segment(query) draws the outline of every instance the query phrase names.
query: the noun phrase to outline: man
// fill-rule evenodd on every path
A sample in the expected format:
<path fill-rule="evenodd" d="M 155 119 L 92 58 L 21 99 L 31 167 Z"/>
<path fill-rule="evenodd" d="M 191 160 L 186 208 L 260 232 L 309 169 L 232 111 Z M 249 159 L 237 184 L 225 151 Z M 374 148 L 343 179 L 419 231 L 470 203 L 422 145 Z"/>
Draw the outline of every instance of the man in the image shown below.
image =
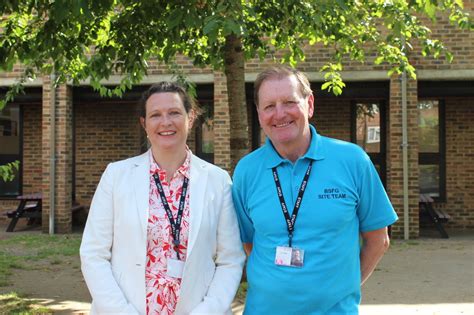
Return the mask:
<path fill-rule="evenodd" d="M 254 95 L 260 124 L 268 138 L 264 146 L 244 157 L 238 164 L 234 174 L 233 197 L 240 224 L 241 237 L 248 256 L 247 271 L 248 289 L 245 314 L 357 314 L 360 301 L 360 287 L 366 281 L 389 246 L 387 226 L 398 220 L 373 165 L 363 150 L 353 144 L 320 136 L 309 122 L 314 112 L 314 98 L 308 81 L 305 75 L 289 67 L 282 66 L 268 69 L 256 78 Z M 297 256 L 302 258 L 301 264 L 292 263 L 291 258 Z M 360 249 L 359 235 L 363 241 Z"/>

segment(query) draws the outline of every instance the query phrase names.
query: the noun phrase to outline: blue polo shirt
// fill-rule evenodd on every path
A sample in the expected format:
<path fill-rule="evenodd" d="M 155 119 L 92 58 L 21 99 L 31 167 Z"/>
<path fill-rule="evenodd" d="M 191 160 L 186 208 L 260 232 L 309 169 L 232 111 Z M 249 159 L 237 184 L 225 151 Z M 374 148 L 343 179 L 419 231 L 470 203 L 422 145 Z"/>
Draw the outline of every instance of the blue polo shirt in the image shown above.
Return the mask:
<path fill-rule="evenodd" d="M 238 164 L 234 173 L 233 198 L 239 221 L 242 242 L 254 244 L 247 265 L 248 292 L 244 314 L 357 314 L 360 301 L 360 252 L 359 233 L 379 229 L 394 223 L 397 217 L 374 167 L 366 153 L 358 145 L 318 135 L 314 127 L 310 125 L 312 138 L 308 151 L 293 164 L 279 155 L 268 139 L 265 145 L 244 157 Z M 272 174 L 272 168 L 276 166 L 281 183 L 285 200 L 291 214 L 305 173 L 311 159 L 314 163 L 294 228 L 293 246 L 304 250 L 304 266 L 300 268 L 278 266 L 274 263 L 276 246 L 288 246 L 288 233 Z"/>

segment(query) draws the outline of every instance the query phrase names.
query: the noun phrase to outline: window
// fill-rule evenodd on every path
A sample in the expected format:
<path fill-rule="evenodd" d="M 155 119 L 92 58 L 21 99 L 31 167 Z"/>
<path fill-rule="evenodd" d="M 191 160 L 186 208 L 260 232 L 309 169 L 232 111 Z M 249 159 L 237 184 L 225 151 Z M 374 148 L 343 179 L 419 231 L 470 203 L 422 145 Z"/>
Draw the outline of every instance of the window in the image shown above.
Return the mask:
<path fill-rule="evenodd" d="M 209 162 L 212 163 L 214 162 L 214 136 L 213 103 L 209 102 L 201 101 L 200 104 L 204 108 L 204 112 L 195 123 L 196 123 L 196 155 Z"/>
<path fill-rule="evenodd" d="M 367 128 L 367 143 L 376 143 L 380 142 L 380 127 L 378 126 L 370 126 L 368 127 Z"/>
<path fill-rule="evenodd" d="M 353 102 L 352 105 L 351 141 L 357 144 L 363 148 L 369 156 L 376 168 L 383 183 L 385 183 L 385 167 L 386 169 L 384 127 L 385 129 L 385 110 L 383 101 L 369 102 Z"/>
<path fill-rule="evenodd" d="M 21 160 L 21 132 L 20 109 L 19 105 L 7 105 L 0 113 L 0 166 L 17 160 Z M 15 177 L 13 181 L 9 182 L 4 182 L 0 179 L 0 197 L 13 197 L 20 194 L 20 186 L 21 182 L 19 170 L 14 172 Z"/>
<path fill-rule="evenodd" d="M 426 194 L 436 199 L 441 200 L 445 200 L 445 164 L 444 160 L 445 154 L 444 129 L 444 105 L 442 101 L 436 100 L 420 100 L 418 104 L 419 116 L 418 126 L 419 154 L 418 158 L 419 162 L 419 189 L 421 194 Z"/>
<path fill-rule="evenodd" d="M 203 112 L 195 122 L 196 127 L 195 130 L 195 146 L 196 155 L 212 164 L 214 161 L 214 93 L 213 85 L 204 84 L 197 86 L 197 102 L 202 110 Z"/>

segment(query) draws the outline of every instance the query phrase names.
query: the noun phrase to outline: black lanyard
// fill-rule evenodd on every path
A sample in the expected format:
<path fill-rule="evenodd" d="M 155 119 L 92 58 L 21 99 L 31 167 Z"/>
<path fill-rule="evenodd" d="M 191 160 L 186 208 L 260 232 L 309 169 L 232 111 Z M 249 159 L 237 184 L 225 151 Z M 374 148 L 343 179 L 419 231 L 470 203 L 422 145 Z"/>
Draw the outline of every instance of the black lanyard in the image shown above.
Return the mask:
<path fill-rule="evenodd" d="M 307 184 L 311 172 L 313 160 L 311 160 L 299 189 L 298 195 L 295 203 L 291 218 L 290 217 L 286 203 L 284 199 L 283 193 L 277 171 L 276 167 L 272 168 L 273 174 L 274 179 L 277 190 L 277 192 L 281 206 L 285 219 L 287 226 L 289 241 L 289 247 L 292 247 L 292 239 L 294 231 L 294 228 L 297 216 Z"/>
<path fill-rule="evenodd" d="M 161 183 L 159 179 L 159 175 L 155 173 L 153 176 L 155 181 L 160 198 L 167 215 L 170 222 L 173 241 L 174 249 L 177 255 L 178 260 L 180 260 L 178 247 L 180 243 L 180 235 L 182 216 L 183 213 L 188 184 L 188 178 L 184 177 L 181 194 L 176 221 L 173 219 L 173 215 L 165 196 L 163 188 Z"/>

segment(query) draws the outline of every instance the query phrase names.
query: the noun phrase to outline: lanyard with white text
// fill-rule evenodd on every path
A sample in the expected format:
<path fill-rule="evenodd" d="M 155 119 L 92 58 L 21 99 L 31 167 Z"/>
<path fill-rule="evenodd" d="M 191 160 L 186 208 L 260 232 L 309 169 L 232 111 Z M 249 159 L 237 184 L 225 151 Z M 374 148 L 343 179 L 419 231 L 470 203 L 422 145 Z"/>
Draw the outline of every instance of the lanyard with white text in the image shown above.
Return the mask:
<path fill-rule="evenodd" d="M 170 222 L 172 233 L 174 249 L 177 255 L 178 260 L 180 259 L 179 252 L 178 248 L 180 243 L 180 236 L 181 224 L 188 184 L 188 178 L 184 177 L 183 182 L 181 195 L 179 203 L 178 211 L 176 221 L 173 219 L 173 215 L 165 196 L 163 188 L 161 183 L 159 179 L 159 175 L 155 173 L 153 176 L 155 181 L 160 198 L 167 215 Z"/>
<path fill-rule="evenodd" d="M 294 231 L 294 228 L 297 216 L 301 203 L 307 184 L 311 172 L 313 160 L 311 160 L 308 167 L 300 187 L 299 190 L 296 202 L 295 203 L 291 218 L 290 217 L 285 200 L 284 199 L 283 193 L 277 171 L 276 167 L 272 168 L 274 180 L 276 185 L 278 195 L 287 226 L 288 231 L 289 243 L 289 247 L 292 247 L 292 239 Z"/>

